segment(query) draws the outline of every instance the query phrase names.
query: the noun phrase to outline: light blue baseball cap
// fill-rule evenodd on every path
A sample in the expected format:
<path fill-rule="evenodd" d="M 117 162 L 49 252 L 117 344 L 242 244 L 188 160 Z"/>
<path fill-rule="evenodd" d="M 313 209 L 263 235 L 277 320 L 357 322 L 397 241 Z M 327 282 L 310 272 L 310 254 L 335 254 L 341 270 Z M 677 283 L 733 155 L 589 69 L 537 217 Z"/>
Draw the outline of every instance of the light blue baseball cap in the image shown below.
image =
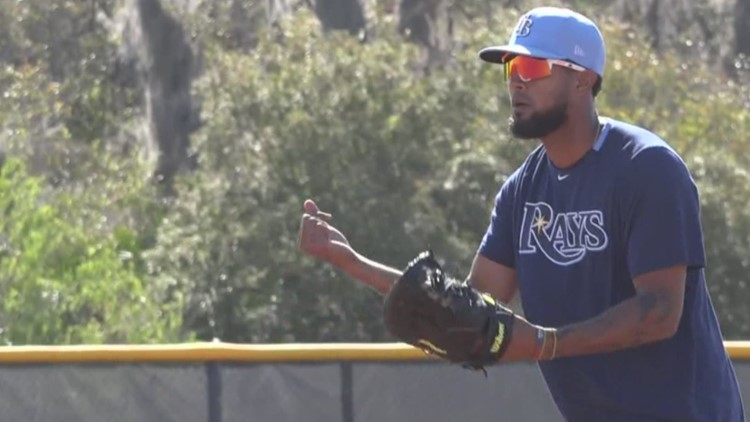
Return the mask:
<path fill-rule="evenodd" d="M 479 57 L 484 61 L 503 64 L 506 53 L 510 53 L 511 57 L 515 55 L 525 55 L 539 58 L 564 60 L 573 62 L 594 72 L 602 78 L 604 74 L 606 50 L 602 34 L 594 22 L 581 14 L 568 9 L 556 7 L 538 7 L 529 11 L 520 18 L 507 45 L 484 47 L 479 53 Z"/>

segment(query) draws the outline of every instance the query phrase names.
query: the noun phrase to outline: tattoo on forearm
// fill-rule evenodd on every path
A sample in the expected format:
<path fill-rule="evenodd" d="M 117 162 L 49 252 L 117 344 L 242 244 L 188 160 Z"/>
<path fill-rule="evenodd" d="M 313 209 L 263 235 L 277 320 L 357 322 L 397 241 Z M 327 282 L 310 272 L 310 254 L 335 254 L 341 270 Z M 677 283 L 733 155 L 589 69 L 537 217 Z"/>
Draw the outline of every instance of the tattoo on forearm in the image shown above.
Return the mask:
<path fill-rule="evenodd" d="M 648 318 L 649 315 L 653 312 L 654 308 L 658 305 L 659 299 L 655 294 L 651 292 L 636 296 L 638 303 L 640 312 L 639 316 L 639 320 L 642 321 Z"/>
<path fill-rule="evenodd" d="M 658 327 L 668 319 L 675 305 L 670 298 L 669 291 L 659 291 L 643 293 L 636 296 L 634 302 L 619 305 L 584 323 L 563 327 L 558 330 L 558 342 L 569 338 L 589 352 L 606 352 L 629 347 L 634 347 L 652 341 L 654 328 Z"/>
<path fill-rule="evenodd" d="M 640 321 L 644 322 L 648 320 L 653 324 L 663 324 L 672 312 L 674 304 L 673 304 L 668 291 L 664 290 L 654 291 L 638 295 L 641 314 L 640 315 Z"/>

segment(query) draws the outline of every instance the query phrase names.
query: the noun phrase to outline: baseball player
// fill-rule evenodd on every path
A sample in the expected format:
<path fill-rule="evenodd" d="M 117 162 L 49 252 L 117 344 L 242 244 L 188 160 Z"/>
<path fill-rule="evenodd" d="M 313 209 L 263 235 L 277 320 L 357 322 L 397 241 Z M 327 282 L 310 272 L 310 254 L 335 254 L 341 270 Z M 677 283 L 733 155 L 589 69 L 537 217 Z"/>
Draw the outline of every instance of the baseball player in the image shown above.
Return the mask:
<path fill-rule="evenodd" d="M 735 372 L 723 345 L 722 333 L 704 279 L 705 256 L 697 189 L 683 160 L 667 143 L 649 130 L 599 115 L 594 104 L 605 74 L 605 45 L 599 29 L 589 18 L 568 9 L 540 6 L 521 16 L 507 45 L 486 47 L 478 53 L 482 60 L 504 66 L 512 109 L 510 128 L 516 138 L 541 140 L 540 144 L 499 189 L 489 223 L 467 278 L 470 286 L 503 304 L 519 293 L 525 317 L 499 311 L 501 317 L 492 319 L 493 329 L 481 347 L 497 361 L 537 360 L 550 393 L 564 418 L 569 421 L 654 421 L 737 422 L 746 420 Z M 304 205 L 300 234 L 300 249 L 338 267 L 386 296 L 405 273 L 363 257 L 350 247 L 343 234 L 330 225 L 330 217 L 309 200 Z M 419 341 L 442 354 L 451 354 L 450 345 L 428 333 Z"/>

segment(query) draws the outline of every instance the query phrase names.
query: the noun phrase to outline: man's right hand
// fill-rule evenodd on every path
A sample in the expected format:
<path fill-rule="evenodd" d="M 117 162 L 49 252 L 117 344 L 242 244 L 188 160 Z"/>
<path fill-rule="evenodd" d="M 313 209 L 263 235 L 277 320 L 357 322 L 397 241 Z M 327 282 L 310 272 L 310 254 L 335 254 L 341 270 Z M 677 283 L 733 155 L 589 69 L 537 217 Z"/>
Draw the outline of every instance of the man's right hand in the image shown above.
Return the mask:
<path fill-rule="evenodd" d="M 301 219 L 299 234 L 299 247 L 304 253 L 323 260 L 342 270 L 355 279 L 360 281 L 382 294 L 386 294 L 394 283 L 401 275 L 401 271 L 369 259 L 357 253 L 352 248 L 344 235 L 330 224 L 332 218 L 330 214 L 320 211 L 314 201 L 307 199 L 304 204 L 304 212 Z"/>
<path fill-rule="evenodd" d="M 298 242 L 300 248 L 304 253 L 323 260 L 342 269 L 354 263 L 356 259 L 356 254 L 343 234 L 330 224 L 332 218 L 331 214 L 320 211 L 313 200 L 307 199 L 304 203 L 304 211 L 301 219 Z"/>

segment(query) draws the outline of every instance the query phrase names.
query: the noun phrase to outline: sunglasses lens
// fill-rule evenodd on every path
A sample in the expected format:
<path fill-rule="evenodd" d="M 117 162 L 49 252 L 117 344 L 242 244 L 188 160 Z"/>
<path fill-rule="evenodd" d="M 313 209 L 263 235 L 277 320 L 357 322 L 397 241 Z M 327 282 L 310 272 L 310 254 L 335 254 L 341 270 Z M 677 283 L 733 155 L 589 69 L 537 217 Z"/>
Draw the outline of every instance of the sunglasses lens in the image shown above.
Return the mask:
<path fill-rule="evenodd" d="M 551 74 L 550 66 L 548 61 L 543 59 L 538 59 L 525 56 L 516 56 L 515 58 L 505 63 L 505 76 L 507 81 L 514 73 L 518 75 L 521 80 L 525 82 L 546 77 Z"/>

